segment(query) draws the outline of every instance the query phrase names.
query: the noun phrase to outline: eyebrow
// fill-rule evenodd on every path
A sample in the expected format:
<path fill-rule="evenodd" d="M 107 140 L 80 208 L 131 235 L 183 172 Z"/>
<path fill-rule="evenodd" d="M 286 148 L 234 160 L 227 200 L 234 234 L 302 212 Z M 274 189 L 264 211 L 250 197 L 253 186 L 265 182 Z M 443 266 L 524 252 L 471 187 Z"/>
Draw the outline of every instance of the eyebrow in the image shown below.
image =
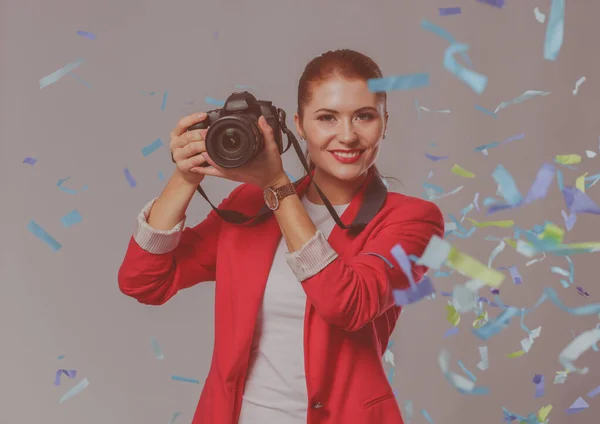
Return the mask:
<path fill-rule="evenodd" d="M 374 107 L 370 106 L 366 106 L 358 109 L 353 113 L 355 113 L 367 111 L 372 111 L 376 113 L 379 111 Z M 314 112 L 315 114 L 321 112 L 326 112 L 334 114 L 340 113 L 339 112 L 333 109 L 325 108 L 321 108 Z"/>

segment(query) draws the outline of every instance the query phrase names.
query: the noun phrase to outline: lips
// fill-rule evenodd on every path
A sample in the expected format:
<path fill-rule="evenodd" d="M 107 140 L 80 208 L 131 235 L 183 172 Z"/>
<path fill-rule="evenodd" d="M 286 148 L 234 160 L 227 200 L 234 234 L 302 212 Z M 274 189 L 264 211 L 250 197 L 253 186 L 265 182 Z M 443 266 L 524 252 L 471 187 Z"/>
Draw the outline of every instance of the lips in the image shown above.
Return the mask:
<path fill-rule="evenodd" d="M 358 149 L 354 149 L 350 150 L 333 150 L 329 151 L 336 160 L 343 163 L 351 163 L 357 161 L 361 156 L 364 150 Z"/>

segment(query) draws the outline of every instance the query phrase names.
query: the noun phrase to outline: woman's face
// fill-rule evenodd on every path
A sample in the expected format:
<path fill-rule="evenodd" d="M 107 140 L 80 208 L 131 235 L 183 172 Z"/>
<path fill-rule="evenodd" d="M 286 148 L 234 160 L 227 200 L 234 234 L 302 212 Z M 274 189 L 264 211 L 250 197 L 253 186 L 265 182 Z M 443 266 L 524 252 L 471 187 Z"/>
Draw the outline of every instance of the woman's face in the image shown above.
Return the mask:
<path fill-rule="evenodd" d="M 313 84 L 311 100 L 304 108 L 302 121 L 295 114 L 295 121 L 298 133 L 306 139 L 310 158 L 318 170 L 342 181 L 352 181 L 364 175 L 375 162 L 379 151 L 380 143 L 387 124 L 387 115 L 383 103 L 368 88 L 366 81 L 358 79 L 347 79 L 340 77 L 334 77 L 319 84 Z"/>

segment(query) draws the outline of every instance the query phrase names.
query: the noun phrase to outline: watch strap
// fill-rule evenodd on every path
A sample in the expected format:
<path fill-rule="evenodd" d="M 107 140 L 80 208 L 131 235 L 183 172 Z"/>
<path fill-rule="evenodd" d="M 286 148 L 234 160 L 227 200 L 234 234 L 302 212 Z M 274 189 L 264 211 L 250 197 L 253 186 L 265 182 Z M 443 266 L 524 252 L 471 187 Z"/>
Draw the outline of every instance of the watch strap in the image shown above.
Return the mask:
<path fill-rule="evenodd" d="M 276 188 L 272 189 L 275 191 L 277 197 L 280 201 L 284 198 L 288 196 L 296 194 L 296 190 L 294 185 L 293 183 L 289 183 L 281 187 Z"/>

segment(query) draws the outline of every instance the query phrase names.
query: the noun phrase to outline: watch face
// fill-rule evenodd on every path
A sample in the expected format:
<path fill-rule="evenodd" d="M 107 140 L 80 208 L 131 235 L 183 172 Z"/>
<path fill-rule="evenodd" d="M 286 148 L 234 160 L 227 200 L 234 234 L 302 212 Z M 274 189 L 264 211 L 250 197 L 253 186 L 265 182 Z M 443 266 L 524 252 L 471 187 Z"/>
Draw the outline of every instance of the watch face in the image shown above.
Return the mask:
<path fill-rule="evenodd" d="M 264 191 L 264 199 L 266 204 L 270 209 L 274 210 L 276 209 L 278 205 L 278 201 L 277 196 L 274 190 L 273 190 L 269 188 Z"/>

